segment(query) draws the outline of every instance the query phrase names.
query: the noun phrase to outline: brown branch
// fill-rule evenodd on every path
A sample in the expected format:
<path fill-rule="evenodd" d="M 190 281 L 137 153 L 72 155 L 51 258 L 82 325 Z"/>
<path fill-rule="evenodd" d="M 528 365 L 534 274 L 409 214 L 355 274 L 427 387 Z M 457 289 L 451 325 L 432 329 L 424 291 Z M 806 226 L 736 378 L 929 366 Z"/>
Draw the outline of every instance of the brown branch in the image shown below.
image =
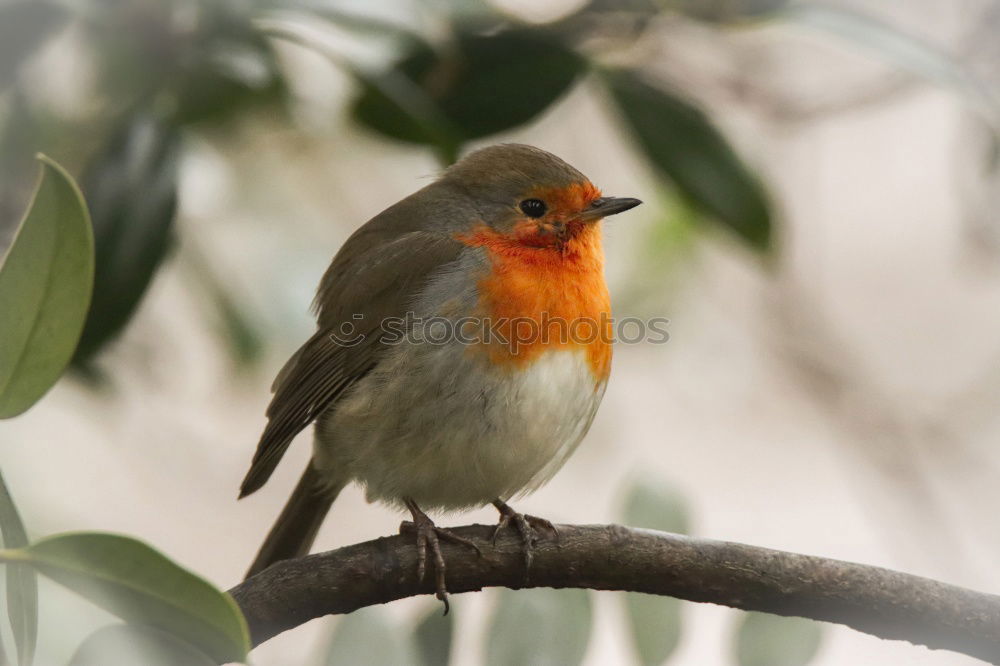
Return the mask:
<path fill-rule="evenodd" d="M 527 580 L 518 539 L 511 533 L 503 534 L 494 548 L 489 542 L 492 527 L 473 525 L 452 530 L 482 545 L 482 559 L 466 547 L 443 542 L 449 590 L 456 593 L 474 591 L 490 586 L 576 588 L 636 591 L 783 615 L 791 615 L 838 623 L 886 639 L 899 639 L 937 649 L 951 650 L 1000 664 L 1000 597 L 882 568 L 738 544 L 610 525 L 559 526 L 559 540 L 541 539 Z M 255 645 L 311 619 L 330 614 L 347 613 L 366 606 L 433 592 L 433 576 L 417 581 L 415 550 L 412 537 L 392 536 L 278 563 L 229 591 L 245 613 Z"/>

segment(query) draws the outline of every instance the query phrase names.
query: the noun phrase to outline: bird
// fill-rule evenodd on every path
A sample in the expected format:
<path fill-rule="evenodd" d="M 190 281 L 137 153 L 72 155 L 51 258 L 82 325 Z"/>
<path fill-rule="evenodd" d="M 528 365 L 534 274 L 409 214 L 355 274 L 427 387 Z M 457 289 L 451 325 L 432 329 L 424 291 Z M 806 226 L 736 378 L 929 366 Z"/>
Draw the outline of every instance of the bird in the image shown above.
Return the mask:
<path fill-rule="evenodd" d="M 501 513 L 493 538 L 504 528 L 515 528 L 523 542 L 527 568 L 540 531 L 556 529 L 548 521 L 516 512 L 506 502 L 538 488 L 554 475 L 586 435 L 605 391 L 611 367 L 613 331 L 602 244 L 601 220 L 639 205 L 639 199 L 605 196 L 585 175 L 555 155 L 530 145 L 507 143 L 480 148 L 447 167 L 436 180 L 384 210 L 355 231 L 336 254 L 322 278 L 313 304 L 318 330 L 291 357 L 275 378 L 266 424 L 239 493 L 241 499 L 263 487 L 296 435 L 314 423 L 312 458 L 247 573 L 248 578 L 276 562 L 307 554 L 327 513 L 343 488 L 354 481 L 365 489 L 366 499 L 410 512 L 416 538 L 418 578 L 424 580 L 429 556 L 435 568 L 435 595 L 447 604 L 446 565 L 439 546 L 442 540 L 463 543 L 481 553 L 478 545 L 437 526 L 424 511 L 454 511 L 492 505 Z"/>

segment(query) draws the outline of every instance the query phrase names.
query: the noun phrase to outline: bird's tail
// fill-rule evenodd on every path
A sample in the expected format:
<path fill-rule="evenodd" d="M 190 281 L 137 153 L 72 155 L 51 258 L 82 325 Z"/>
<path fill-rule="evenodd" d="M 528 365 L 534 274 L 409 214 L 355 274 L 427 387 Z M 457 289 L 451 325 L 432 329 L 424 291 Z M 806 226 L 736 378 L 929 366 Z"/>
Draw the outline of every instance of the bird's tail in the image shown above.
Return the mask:
<path fill-rule="evenodd" d="M 345 484 L 341 483 L 331 486 L 327 480 L 322 478 L 310 462 L 284 508 L 267 536 L 256 557 L 246 574 L 246 578 L 255 575 L 277 561 L 298 557 L 307 554 L 328 511 Z"/>

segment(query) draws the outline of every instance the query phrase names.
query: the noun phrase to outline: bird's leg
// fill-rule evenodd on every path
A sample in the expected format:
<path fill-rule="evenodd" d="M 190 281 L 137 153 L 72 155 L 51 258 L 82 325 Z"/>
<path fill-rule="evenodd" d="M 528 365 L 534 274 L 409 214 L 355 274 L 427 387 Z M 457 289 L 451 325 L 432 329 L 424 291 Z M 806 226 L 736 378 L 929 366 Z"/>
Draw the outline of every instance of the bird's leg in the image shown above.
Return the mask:
<path fill-rule="evenodd" d="M 417 535 L 418 579 L 422 581 L 426 573 L 426 564 L 429 550 L 434 564 L 436 597 L 444 603 L 446 615 L 449 610 L 448 594 L 445 583 L 445 562 L 440 547 L 440 540 L 466 545 L 474 549 L 478 555 L 483 556 L 480 547 L 470 540 L 459 536 L 446 529 L 437 527 L 433 522 L 418 506 L 412 498 L 404 498 L 404 503 L 412 515 L 414 528 Z"/>
<path fill-rule="evenodd" d="M 554 525 L 546 519 L 516 512 L 502 500 L 498 498 L 491 502 L 501 514 L 493 535 L 494 546 L 501 530 L 508 526 L 513 525 L 521 537 L 525 559 L 526 570 L 530 570 L 533 559 L 533 548 L 537 540 L 536 529 L 543 529 L 552 533 L 554 537 L 558 539 L 558 532 Z"/>

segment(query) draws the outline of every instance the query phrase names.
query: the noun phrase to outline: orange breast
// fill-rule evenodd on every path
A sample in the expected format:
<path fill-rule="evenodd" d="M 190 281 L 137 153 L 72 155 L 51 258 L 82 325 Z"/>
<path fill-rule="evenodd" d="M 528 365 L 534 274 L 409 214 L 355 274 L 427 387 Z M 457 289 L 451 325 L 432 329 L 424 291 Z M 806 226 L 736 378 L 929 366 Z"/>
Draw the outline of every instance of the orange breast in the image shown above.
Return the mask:
<path fill-rule="evenodd" d="M 529 363 L 545 351 L 580 348 L 585 350 L 590 368 L 597 382 L 604 380 L 610 372 L 613 335 L 609 296 L 603 272 L 603 255 L 599 223 L 591 223 L 576 229 L 570 238 L 557 245 L 533 245 L 515 237 L 505 236 L 484 225 L 458 238 L 466 245 L 485 248 L 490 259 L 491 271 L 479 281 L 479 315 L 489 322 L 491 331 L 497 334 L 473 348 L 488 353 L 492 363 L 513 367 Z"/>

